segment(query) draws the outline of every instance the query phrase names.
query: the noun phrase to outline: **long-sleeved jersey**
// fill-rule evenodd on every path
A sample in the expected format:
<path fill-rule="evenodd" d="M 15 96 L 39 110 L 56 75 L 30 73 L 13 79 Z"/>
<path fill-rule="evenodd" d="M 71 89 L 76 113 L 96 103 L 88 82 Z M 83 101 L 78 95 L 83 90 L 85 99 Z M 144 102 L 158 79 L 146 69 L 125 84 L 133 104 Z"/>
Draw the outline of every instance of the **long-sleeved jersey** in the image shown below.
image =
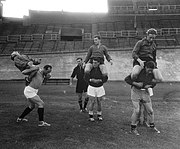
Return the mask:
<path fill-rule="evenodd" d="M 130 85 L 133 86 L 133 82 L 142 82 L 143 84 L 142 90 L 146 85 L 151 85 L 152 88 L 157 84 L 151 81 L 155 78 L 154 77 L 153 73 L 149 74 L 146 73 L 145 69 L 142 69 L 137 78 L 135 81 L 131 79 L 131 75 L 129 75 L 125 78 L 125 82 Z M 139 88 L 136 86 L 135 85 L 136 88 L 140 89 L 142 88 Z"/>
<path fill-rule="evenodd" d="M 108 53 L 107 47 L 101 44 L 98 49 L 98 46 L 94 45 L 91 46 L 88 50 L 88 52 L 84 62 L 86 63 L 90 60 L 89 59 L 95 58 L 93 57 L 98 57 L 103 59 L 104 62 L 104 55 L 106 57 L 107 61 L 110 61 L 111 59 L 110 55 Z"/>
<path fill-rule="evenodd" d="M 154 41 L 153 42 L 149 42 L 146 38 L 142 38 L 144 39 L 138 41 L 135 46 L 132 52 L 132 56 L 134 60 L 137 60 L 139 58 L 144 61 L 152 61 L 156 62 L 156 45 Z"/>
<path fill-rule="evenodd" d="M 36 59 L 33 59 L 26 55 L 16 55 L 14 58 L 14 62 L 16 67 L 21 71 L 22 71 L 29 68 L 28 63 L 28 62 L 32 61 L 34 65 L 36 65 L 40 64 L 40 62 L 35 60 Z"/>
<path fill-rule="evenodd" d="M 97 87 L 101 87 L 106 81 L 107 83 L 108 77 L 109 76 L 103 75 L 102 74 L 102 73 L 99 67 L 95 68 L 91 68 L 93 69 L 89 72 L 91 73 L 85 73 L 85 79 L 89 84 L 90 86 Z M 90 79 L 99 79 L 102 81 L 98 83 L 91 82 Z"/>

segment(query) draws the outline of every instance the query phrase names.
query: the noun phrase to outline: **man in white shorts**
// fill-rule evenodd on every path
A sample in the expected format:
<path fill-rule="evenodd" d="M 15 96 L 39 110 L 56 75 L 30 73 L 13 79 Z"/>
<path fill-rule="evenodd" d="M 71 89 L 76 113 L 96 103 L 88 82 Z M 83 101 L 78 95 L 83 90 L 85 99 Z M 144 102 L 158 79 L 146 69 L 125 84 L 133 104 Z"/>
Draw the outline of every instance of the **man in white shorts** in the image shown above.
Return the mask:
<path fill-rule="evenodd" d="M 153 72 L 153 69 L 155 69 L 155 63 L 152 61 L 150 61 L 145 64 L 145 68 L 141 70 L 141 71 L 138 75 L 137 79 L 135 80 L 132 79 L 130 75 L 125 78 L 126 84 L 127 82 L 130 86 L 131 84 L 131 99 L 133 104 L 133 108 L 134 110 L 131 119 L 131 132 L 137 135 L 139 135 L 138 131 L 137 130 L 137 123 L 140 111 L 140 104 L 138 103 L 142 102 L 144 105 L 146 109 L 147 113 L 149 117 L 149 126 L 150 128 L 158 133 L 160 133 L 160 131 L 155 127 L 154 120 L 154 114 L 150 95 L 152 95 L 148 91 L 149 88 L 153 88 L 156 84 L 157 80 L 156 82 Z"/>
<path fill-rule="evenodd" d="M 108 78 L 108 76 L 107 75 L 103 75 L 99 67 L 100 63 L 100 59 L 98 58 L 93 58 L 93 67 L 90 73 L 85 73 L 85 79 L 89 84 L 87 91 L 87 95 L 90 97 L 89 110 L 89 120 L 91 121 L 95 121 L 94 116 L 93 118 L 93 113 L 95 102 L 96 99 L 97 101 L 97 116 L 98 120 L 102 121 L 103 120 L 102 115 L 102 111 L 101 102 L 102 98 L 105 94 L 105 89 L 104 91 L 103 83 L 107 82 Z"/>
<path fill-rule="evenodd" d="M 25 121 L 29 121 L 23 117 L 27 116 L 35 107 L 36 104 L 38 106 L 38 110 L 39 122 L 38 126 L 49 126 L 51 125 L 45 122 L 44 121 L 44 103 L 38 95 L 37 96 L 38 90 L 42 84 L 44 79 L 49 79 L 51 75 L 50 74 L 52 70 L 52 66 L 50 65 L 46 65 L 41 69 L 39 70 L 32 79 L 32 80 L 29 85 L 25 87 L 24 92 L 24 94 L 27 99 L 29 103 L 29 105 L 17 119 L 17 122 Z"/>

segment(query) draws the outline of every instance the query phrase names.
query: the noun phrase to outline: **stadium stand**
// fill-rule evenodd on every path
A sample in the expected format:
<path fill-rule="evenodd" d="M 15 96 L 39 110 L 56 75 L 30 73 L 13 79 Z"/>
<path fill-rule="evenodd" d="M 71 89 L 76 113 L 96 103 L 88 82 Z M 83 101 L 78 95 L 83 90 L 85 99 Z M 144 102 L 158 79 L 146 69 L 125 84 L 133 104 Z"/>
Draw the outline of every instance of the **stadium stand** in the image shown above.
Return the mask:
<path fill-rule="evenodd" d="M 13 50 L 17 50 L 23 53 L 27 54 L 40 56 L 43 55 L 43 57 L 47 54 L 52 54 L 53 58 L 58 54 L 67 54 L 78 56 L 84 56 L 89 48 L 93 43 L 92 39 L 95 34 L 101 35 L 103 44 L 107 46 L 111 52 L 121 51 L 130 52 L 138 40 L 145 36 L 145 31 L 150 28 L 156 28 L 158 31 L 158 35 L 156 41 L 159 49 L 178 49 L 180 46 L 180 21 L 179 17 L 180 13 L 180 0 L 153 0 L 149 1 L 145 0 L 136 0 L 136 4 L 133 0 L 108 0 L 109 10 L 108 14 L 83 14 L 75 13 L 75 14 L 64 12 L 45 12 L 29 10 L 30 16 L 22 19 L 23 20 L 12 20 L 9 18 L 4 18 L 0 25 L 0 56 L 7 56 L 8 57 Z M 42 59 L 46 62 L 51 63 L 57 68 L 53 71 L 55 79 L 59 76 L 63 76 L 65 78 L 59 78 L 59 80 L 53 79 L 46 83 L 49 84 L 69 83 L 67 78 L 70 74 L 70 70 L 74 64 L 74 59 L 71 57 L 66 59 L 62 57 L 60 62 L 59 57 L 53 61 L 49 57 Z M 8 69 L 6 68 L 1 72 L 2 76 L 7 76 L 11 78 L 13 74 L 15 78 L 22 78 L 22 76 L 17 75 L 16 71 L 12 65 L 8 63 L 11 67 Z M 66 29 L 66 35 L 75 34 L 79 31 L 78 35 L 73 37 L 62 37 L 62 29 Z M 119 61 L 118 55 L 116 52 L 114 56 L 118 62 Z M 13 71 L 11 75 L 5 71 L 10 69 Z M 59 65 L 55 63 L 65 63 L 61 65 Z M 3 65 L 7 63 L 7 61 L 2 63 Z M 123 55 L 120 59 L 124 59 Z M 130 63 L 128 59 L 126 63 Z M 129 53 L 128 57 L 130 57 Z"/>
<path fill-rule="evenodd" d="M 0 43 L 1 47 L 0 54 L 9 54 L 8 49 L 14 49 L 26 52 L 24 53 L 49 52 L 75 52 L 87 50 L 92 43 L 92 39 L 93 35 L 97 34 L 101 35 L 103 44 L 113 50 L 120 50 L 125 48 L 129 49 L 141 38 L 145 35 L 145 31 L 149 28 L 156 28 L 158 32 L 157 42 L 159 46 L 168 47 L 175 47 L 179 46 L 180 40 L 179 36 L 180 34 L 180 22 L 179 18 L 180 10 L 180 1 L 173 0 L 171 1 L 164 0 L 156 1 L 158 0 L 146 1 L 136 0 L 136 3 L 132 0 L 108 0 L 109 10 L 108 15 L 95 14 L 94 16 L 87 14 L 78 14 L 53 12 L 46 12 L 34 11 L 32 10 L 29 12 L 31 17 L 25 18 L 22 20 L 5 20 L 0 25 Z M 71 38 L 62 36 L 62 29 L 66 29 L 68 28 L 72 31 L 66 35 L 75 34 L 79 28 L 82 30 L 82 37 L 76 39 L 76 37 Z M 66 18 L 65 21 L 61 19 Z M 28 21 L 25 24 L 24 21 Z"/>

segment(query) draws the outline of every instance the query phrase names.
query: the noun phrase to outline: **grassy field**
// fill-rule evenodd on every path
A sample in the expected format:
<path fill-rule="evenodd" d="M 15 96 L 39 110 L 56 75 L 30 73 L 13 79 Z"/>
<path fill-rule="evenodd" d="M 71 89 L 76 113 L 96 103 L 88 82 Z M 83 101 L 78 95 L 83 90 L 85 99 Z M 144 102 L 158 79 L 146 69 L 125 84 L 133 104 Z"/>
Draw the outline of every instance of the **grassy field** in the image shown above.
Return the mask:
<path fill-rule="evenodd" d="M 180 83 L 166 83 L 158 84 L 154 90 L 154 95 L 152 98 L 155 115 L 155 123 L 157 127 L 161 132 L 160 134 L 155 133 L 145 126 L 139 126 L 138 129 L 141 136 L 136 136 L 130 133 L 130 119 L 132 112 L 132 104 L 130 98 L 130 87 L 123 82 L 109 82 L 105 84 L 106 93 L 106 97 L 103 101 L 103 115 L 104 121 L 100 122 L 99 121 L 89 122 L 87 113 L 79 113 L 76 94 L 74 93 L 75 89 L 75 84 L 72 88 L 66 85 L 43 85 L 39 92 L 40 97 L 45 101 L 45 120 L 53 126 L 49 127 L 37 127 L 38 122 L 37 109 L 31 112 L 27 117 L 29 121 L 25 123 L 16 123 L 16 119 L 21 113 L 27 105 L 26 100 L 23 94 L 24 84 L 20 83 L 5 83 L 0 83 L 0 149 L 180 149 Z"/>

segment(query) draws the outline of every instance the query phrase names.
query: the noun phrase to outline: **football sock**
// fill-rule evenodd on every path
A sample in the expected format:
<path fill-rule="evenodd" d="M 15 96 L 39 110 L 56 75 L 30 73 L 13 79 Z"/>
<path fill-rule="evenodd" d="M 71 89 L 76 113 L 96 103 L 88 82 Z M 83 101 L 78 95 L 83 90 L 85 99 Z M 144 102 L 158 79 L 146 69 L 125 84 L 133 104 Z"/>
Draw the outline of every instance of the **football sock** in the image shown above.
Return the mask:
<path fill-rule="evenodd" d="M 150 123 L 150 127 L 153 128 L 155 127 L 155 124 L 154 123 Z"/>
<path fill-rule="evenodd" d="M 89 111 L 89 118 L 93 118 L 93 111 Z"/>
<path fill-rule="evenodd" d="M 24 111 L 20 116 L 19 118 L 23 118 L 30 113 L 33 109 L 32 109 L 28 107 L 24 110 Z"/>
<path fill-rule="evenodd" d="M 102 111 L 97 111 L 97 116 L 100 117 L 102 116 Z"/>
<path fill-rule="evenodd" d="M 84 109 L 85 109 L 88 103 L 89 99 L 89 97 L 87 97 L 86 99 L 85 97 L 84 105 Z"/>
<path fill-rule="evenodd" d="M 131 130 L 132 130 L 136 129 L 137 125 L 135 125 L 131 124 Z"/>
<path fill-rule="evenodd" d="M 44 108 L 38 108 L 39 121 L 44 121 Z"/>
<path fill-rule="evenodd" d="M 80 108 L 81 110 L 82 108 L 82 100 L 80 100 L 78 101 Z"/>

